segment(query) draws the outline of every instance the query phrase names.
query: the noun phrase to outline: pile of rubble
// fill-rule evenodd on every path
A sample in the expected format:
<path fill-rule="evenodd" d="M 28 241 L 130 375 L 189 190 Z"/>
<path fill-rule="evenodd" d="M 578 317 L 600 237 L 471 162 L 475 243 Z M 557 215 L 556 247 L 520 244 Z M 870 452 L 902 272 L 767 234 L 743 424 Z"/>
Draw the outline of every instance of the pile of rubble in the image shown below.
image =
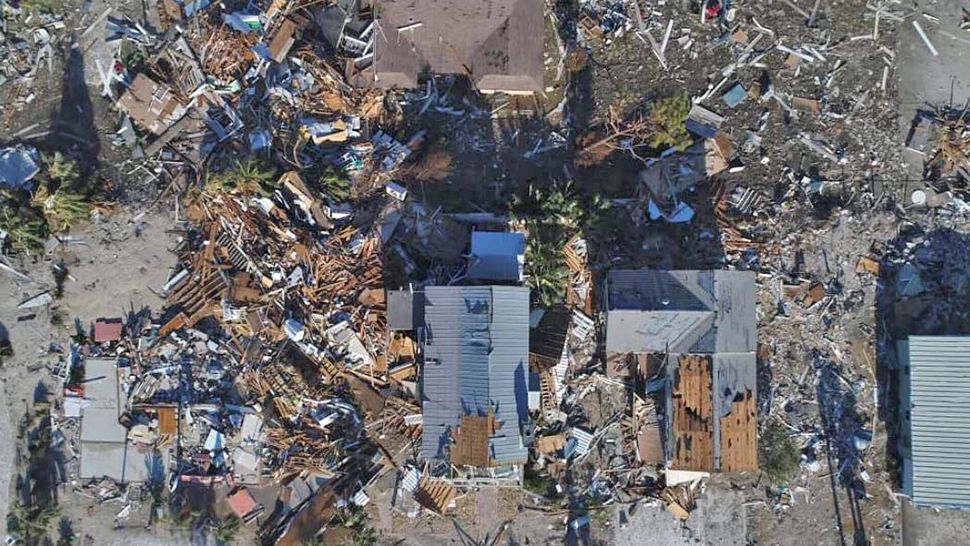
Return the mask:
<path fill-rule="evenodd" d="M 58 429 L 74 458 L 68 470 L 79 492 L 101 499 L 134 497 L 101 477 L 154 487 L 171 474 L 170 489 L 225 482 L 228 503 L 248 522 L 264 513 L 246 487 L 270 481 L 281 485 L 280 506 L 260 525 L 264 537 L 276 538 L 307 526 L 323 528 L 339 503 L 368 504 L 368 487 L 387 473 L 396 473 L 394 508 L 414 518 L 425 508 L 441 514 L 455 505 L 464 475 L 448 464 L 428 463 L 415 455 L 426 425 L 418 385 L 425 337 L 410 311 L 393 320 L 390 310 L 394 287 L 458 286 L 471 276 L 465 245 L 468 224 L 504 232 L 510 222 L 487 213 L 449 214 L 407 201 L 407 191 L 391 177 L 423 143 L 421 130 L 405 138 L 404 112 L 482 118 L 496 114 L 451 98 L 452 76 L 430 80 L 422 94 L 351 87 L 372 64 L 378 29 L 365 5 L 276 1 L 206 10 L 206 3 L 162 2 L 164 32 L 157 34 L 130 20 L 100 16 L 82 37 L 104 26 L 107 57 L 96 63 L 105 94 L 124 115 L 114 138 L 147 181 L 176 192 L 177 265 L 163 287 L 164 310 L 96 323 L 53 372 L 65 385 Z M 748 271 L 757 288 L 762 343 L 739 352 L 752 358 L 729 389 L 729 410 L 715 419 L 714 357 L 683 358 L 675 410 L 670 355 L 639 351 L 603 355 L 604 315 L 597 308 L 605 272 L 623 258 L 596 253 L 593 239 L 577 233 L 564 245 L 565 302 L 528 315 L 528 397 L 535 421 L 525 428 L 532 450 L 512 473 L 486 476 L 499 482 L 521 469 L 538 503 L 561 502 L 580 515 L 589 501 L 607 505 L 647 497 L 686 520 L 710 472 L 757 469 L 757 422 L 780 421 L 798 441 L 804 474 L 818 474 L 827 456 L 839 465 L 828 469 L 859 494 L 881 468 L 866 457 L 879 419 L 875 358 L 890 348 L 863 318 L 878 283 L 888 280 L 919 307 L 895 310 L 927 325 L 936 308 L 920 294 L 963 289 L 942 282 L 927 288 L 927 270 L 958 283 L 964 274 L 923 239 L 885 247 L 893 226 L 866 232 L 859 216 L 878 208 L 909 212 L 880 182 L 900 174 L 892 128 L 890 75 L 895 58 L 887 30 L 914 16 L 894 2 L 872 2 L 852 35 L 835 35 L 816 6 L 809 12 L 792 2 L 734 8 L 728 2 L 704 1 L 693 20 L 671 3 L 580 1 L 577 39 L 592 51 L 641 45 L 670 79 L 701 84 L 678 125 L 688 142 L 643 159 L 638 126 L 660 126 L 646 117 L 592 124 L 612 149 L 643 161 L 634 198 L 618 204 L 635 226 L 700 223 L 706 213 L 701 196 L 712 195 L 710 229 L 687 242 L 721 247 L 716 267 Z M 924 151 L 934 177 L 968 176 L 968 129 L 964 115 L 935 120 L 909 147 Z M 464 416 L 448 447 L 492 470 L 499 466 L 485 447 L 499 428 L 492 414 Z M 55 19 L 42 19 L 29 40 L 6 50 L 4 71 L 49 59 Z M 963 187 L 953 186 L 911 203 L 937 209 L 941 226 L 968 211 Z M 675 454 L 664 434 L 681 409 L 687 438 L 698 438 L 697 446 L 679 448 L 683 470 L 667 468 Z M 835 238 L 840 261 L 806 264 L 804 248 L 828 248 Z M 714 426 L 738 452 L 714 462 Z M 528 155 L 566 146 L 559 132 L 549 131 Z M 0 159 L 30 165 L 34 150 L 9 148 Z M 30 103 L 28 71 L 8 104 Z M 525 248 L 511 255 L 512 283 L 521 282 Z M 463 428 L 485 441 L 459 449 Z M 286 167 L 283 176 L 260 171 L 265 163 Z M 475 148 L 475 137 L 459 133 L 454 139 Z M 711 74 L 695 70 L 713 56 Z M 856 260 L 850 267 L 842 258 L 850 246 Z M 623 241 L 643 251 L 647 240 Z"/>
<path fill-rule="evenodd" d="M 5 127 L 17 112 L 29 107 L 38 97 L 39 89 L 35 89 L 35 82 L 40 75 L 53 76 L 55 51 L 62 46 L 66 25 L 63 17 L 37 10 L 28 10 L 5 2 L 0 5 L 0 100 L 4 105 L 4 117 L 1 121 Z M 27 128 L 14 136 L 21 137 L 30 137 L 36 126 Z"/>

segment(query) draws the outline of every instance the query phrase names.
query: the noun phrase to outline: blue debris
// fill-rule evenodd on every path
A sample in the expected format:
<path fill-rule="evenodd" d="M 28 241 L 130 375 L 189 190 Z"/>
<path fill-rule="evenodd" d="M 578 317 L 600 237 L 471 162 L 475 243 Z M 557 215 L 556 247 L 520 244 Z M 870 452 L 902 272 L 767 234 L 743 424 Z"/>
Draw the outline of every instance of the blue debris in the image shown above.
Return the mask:
<path fill-rule="evenodd" d="M 747 97 L 747 90 L 739 83 L 722 95 L 722 99 L 729 108 L 734 108 L 744 101 Z"/>

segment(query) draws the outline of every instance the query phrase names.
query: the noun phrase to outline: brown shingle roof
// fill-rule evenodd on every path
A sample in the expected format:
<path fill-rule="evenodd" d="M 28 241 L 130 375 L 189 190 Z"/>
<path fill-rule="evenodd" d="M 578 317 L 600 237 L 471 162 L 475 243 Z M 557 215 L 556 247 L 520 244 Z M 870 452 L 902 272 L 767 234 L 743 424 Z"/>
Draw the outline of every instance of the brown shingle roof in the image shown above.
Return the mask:
<path fill-rule="evenodd" d="M 376 15 L 379 29 L 375 31 L 375 60 L 371 66 L 351 78 L 354 84 L 366 86 L 412 88 L 417 86 L 418 75 L 426 69 L 440 74 L 467 74 L 481 91 L 535 92 L 543 89 L 544 18 L 541 0 L 378 0 Z"/>

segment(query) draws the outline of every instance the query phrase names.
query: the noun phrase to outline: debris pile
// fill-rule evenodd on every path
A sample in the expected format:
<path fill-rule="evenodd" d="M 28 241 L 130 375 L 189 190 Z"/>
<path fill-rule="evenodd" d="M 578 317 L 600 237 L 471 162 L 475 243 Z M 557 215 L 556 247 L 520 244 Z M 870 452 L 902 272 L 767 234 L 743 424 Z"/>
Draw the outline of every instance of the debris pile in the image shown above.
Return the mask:
<path fill-rule="evenodd" d="M 36 79 L 42 74 L 52 75 L 56 48 L 62 47 L 66 24 L 62 16 L 33 10 L 27 10 L 5 2 L 0 8 L 0 70 L 0 100 L 4 105 L 2 125 L 8 126 L 12 117 L 19 111 L 29 107 L 36 101 L 41 90 L 35 87 Z M 35 127 L 29 127 L 14 136 L 26 139 Z"/>

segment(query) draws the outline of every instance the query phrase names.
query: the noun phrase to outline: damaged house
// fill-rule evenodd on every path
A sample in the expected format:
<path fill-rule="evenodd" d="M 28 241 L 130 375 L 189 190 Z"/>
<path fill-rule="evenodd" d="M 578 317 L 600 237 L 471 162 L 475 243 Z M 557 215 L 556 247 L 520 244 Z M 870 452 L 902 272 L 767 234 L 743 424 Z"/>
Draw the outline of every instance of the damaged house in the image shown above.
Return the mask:
<path fill-rule="evenodd" d="M 155 456 L 151 450 L 141 449 L 128 439 L 129 431 L 121 422 L 124 406 L 124 395 L 119 378 L 119 368 L 115 359 L 87 359 L 84 366 L 84 392 L 81 413 L 80 454 L 79 476 L 82 480 L 106 478 L 121 482 L 142 482 L 165 474 L 164 464 L 165 456 Z"/>
<path fill-rule="evenodd" d="M 355 26 L 344 27 L 337 38 L 338 48 L 352 56 L 348 61 L 347 76 L 352 84 L 363 87 L 412 89 L 419 86 L 419 78 L 426 73 L 466 75 L 481 93 L 530 94 L 543 91 L 545 26 L 543 2 L 536 0 L 497 0 L 486 2 L 474 0 L 460 0 L 442 3 L 435 0 L 375 0 L 357 8 L 372 13 L 372 22 L 354 36 L 350 36 Z M 352 23 L 358 17 L 348 17 Z"/>
<path fill-rule="evenodd" d="M 155 135 L 160 135 L 188 111 L 188 105 L 182 102 L 168 85 L 154 81 L 144 74 L 139 73 L 135 77 L 127 91 L 121 95 L 118 104 L 120 109 L 131 117 L 134 122 L 143 127 Z"/>
<path fill-rule="evenodd" d="M 421 301 L 423 305 L 423 324 L 416 327 L 423 349 L 424 361 L 421 391 L 424 428 L 420 453 L 425 459 L 449 464 L 452 481 L 458 484 L 521 484 L 523 466 L 528 460 L 527 432 L 530 427 L 528 405 L 529 336 L 529 289 L 524 287 L 502 286 L 442 286 L 425 288 Z"/>
<path fill-rule="evenodd" d="M 694 209 L 683 200 L 686 193 L 696 186 L 729 168 L 736 152 L 730 140 L 724 133 L 715 133 L 713 137 L 700 141 L 681 153 L 667 152 L 659 158 L 650 160 L 638 176 L 640 194 L 646 202 L 649 219 L 656 221 L 662 219 L 671 223 L 682 223 L 690 221 L 694 215 Z"/>
<path fill-rule="evenodd" d="M 665 458 L 664 462 L 668 471 L 668 483 L 679 476 L 689 479 L 698 473 L 747 471 L 757 469 L 757 430 L 755 278 L 753 273 L 736 271 L 663 271 L 643 270 L 610 270 L 607 281 L 606 347 L 609 361 L 608 372 L 614 376 L 633 372 L 649 392 L 663 392 L 662 408 L 668 418 L 662 420 Z"/>

